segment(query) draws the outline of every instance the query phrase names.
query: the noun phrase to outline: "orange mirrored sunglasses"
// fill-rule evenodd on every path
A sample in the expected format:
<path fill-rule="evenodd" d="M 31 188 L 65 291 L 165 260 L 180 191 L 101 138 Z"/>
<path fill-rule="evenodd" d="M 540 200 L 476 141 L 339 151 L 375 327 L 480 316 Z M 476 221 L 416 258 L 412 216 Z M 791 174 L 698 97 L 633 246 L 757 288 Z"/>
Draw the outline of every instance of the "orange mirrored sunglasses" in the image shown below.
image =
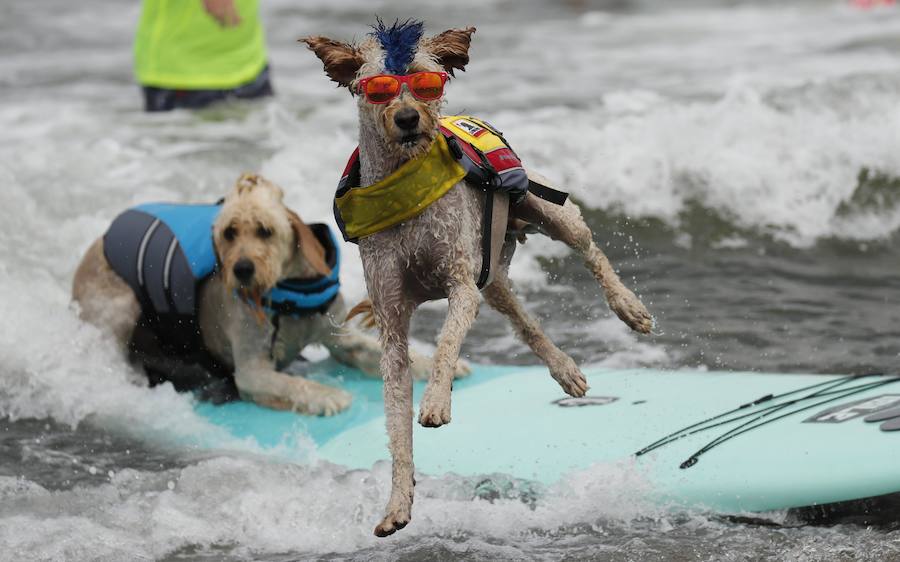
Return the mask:
<path fill-rule="evenodd" d="M 448 74 L 444 72 L 434 72 L 429 71 L 415 73 L 408 75 L 378 75 L 365 78 L 359 81 L 358 93 L 363 94 L 368 102 L 374 104 L 384 104 L 389 102 L 400 95 L 404 83 L 413 96 L 424 101 L 432 101 L 440 98 L 443 94 L 444 86 L 448 78 Z"/>

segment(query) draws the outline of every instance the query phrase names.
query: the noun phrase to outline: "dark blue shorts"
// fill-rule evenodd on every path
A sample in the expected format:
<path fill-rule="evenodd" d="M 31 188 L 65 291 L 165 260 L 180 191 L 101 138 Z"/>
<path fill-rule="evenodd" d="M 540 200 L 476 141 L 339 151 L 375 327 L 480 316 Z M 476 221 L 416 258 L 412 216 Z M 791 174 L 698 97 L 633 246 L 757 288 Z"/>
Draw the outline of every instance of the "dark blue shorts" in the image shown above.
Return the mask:
<path fill-rule="evenodd" d="M 143 90 L 145 103 L 145 110 L 149 112 L 168 111 L 178 108 L 199 109 L 216 102 L 232 98 L 249 99 L 274 95 L 270 80 L 270 72 L 268 64 L 253 81 L 233 89 L 221 90 L 178 90 L 144 86 Z"/>

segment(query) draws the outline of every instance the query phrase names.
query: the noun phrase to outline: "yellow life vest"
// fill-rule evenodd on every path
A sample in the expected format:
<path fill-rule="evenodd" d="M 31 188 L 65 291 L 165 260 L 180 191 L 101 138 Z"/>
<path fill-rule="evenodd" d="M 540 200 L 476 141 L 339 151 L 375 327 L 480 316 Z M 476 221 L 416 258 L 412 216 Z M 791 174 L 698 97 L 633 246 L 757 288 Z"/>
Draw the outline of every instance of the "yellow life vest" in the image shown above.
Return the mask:
<path fill-rule="evenodd" d="M 496 151 L 506 151 L 515 161 L 515 167 L 521 167 L 521 163 L 518 158 L 508 145 L 500 132 L 486 122 L 472 116 L 446 116 L 439 119 L 441 129 L 452 133 L 458 139 L 476 148 L 486 155 L 491 155 Z M 498 171 L 506 169 L 510 166 L 498 167 Z"/>
<path fill-rule="evenodd" d="M 427 153 L 406 163 L 384 179 L 369 186 L 359 187 L 358 148 L 350 158 L 335 196 L 335 218 L 346 240 L 353 242 L 417 216 L 463 179 L 490 189 L 509 193 L 515 201 L 524 196 L 528 189 L 527 176 L 518 158 L 499 133 L 481 121 L 469 116 L 448 116 L 440 118 L 441 132 Z"/>
<path fill-rule="evenodd" d="M 482 266 L 475 279 L 479 290 L 490 283 L 496 270 L 507 231 L 509 204 L 521 201 L 529 192 L 561 206 L 569 195 L 530 180 L 519 159 L 500 133 L 485 122 L 470 116 L 447 116 L 440 119 L 440 132 L 427 153 L 406 163 L 389 176 L 370 186 L 360 186 L 359 148 L 354 151 L 342 175 L 334 201 L 335 218 L 345 240 L 353 242 L 401 223 L 418 215 L 462 180 L 484 190 L 482 226 Z"/>

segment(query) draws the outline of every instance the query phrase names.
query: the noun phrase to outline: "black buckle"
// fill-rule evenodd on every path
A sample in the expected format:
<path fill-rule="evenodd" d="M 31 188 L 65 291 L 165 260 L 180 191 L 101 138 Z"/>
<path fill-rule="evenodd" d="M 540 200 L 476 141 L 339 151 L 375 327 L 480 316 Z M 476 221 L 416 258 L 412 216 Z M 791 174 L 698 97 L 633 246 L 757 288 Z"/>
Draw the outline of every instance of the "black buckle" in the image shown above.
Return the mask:
<path fill-rule="evenodd" d="M 462 160 L 464 154 L 455 137 L 444 135 L 451 153 L 456 160 Z"/>
<path fill-rule="evenodd" d="M 501 189 L 502 185 L 502 181 L 498 173 L 491 168 L 486 168 L 485 173 L 486 171 L 485 186 L 487 190 L 494 191 Z"/>
<path fill-rule="evenodd" d="M 480 166 L 485 177 L 483 181 L 484 189 L 492 191 L 497 190 L 501 188 L 502 182 L 500 177 L 484 153 L 480 150 L 474 147 L 473 148 L 478 155 L 481 161 Z"/>

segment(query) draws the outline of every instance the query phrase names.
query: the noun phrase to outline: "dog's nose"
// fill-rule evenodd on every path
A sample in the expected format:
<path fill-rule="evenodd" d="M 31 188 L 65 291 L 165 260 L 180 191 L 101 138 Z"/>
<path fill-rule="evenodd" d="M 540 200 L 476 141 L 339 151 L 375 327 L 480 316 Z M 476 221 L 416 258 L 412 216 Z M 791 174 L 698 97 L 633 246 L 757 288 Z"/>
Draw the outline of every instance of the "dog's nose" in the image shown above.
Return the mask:
<path fill-rule="evenodd" d="M 409 130 L 415 129 L 418 125 L 419 121 L 419 113 L 415 109 L 408 107 L 401 109 L 395 114 L 394 119 L 395 123 L 400 129 Z"/>
<path fill-rule="evenodd" d="M 233 273 L 238 280 L 242 282 L 248 282 L 253 276 L 255 269 L 253 262 L 245 258 L 241 258 L 233 265 Z"/>

